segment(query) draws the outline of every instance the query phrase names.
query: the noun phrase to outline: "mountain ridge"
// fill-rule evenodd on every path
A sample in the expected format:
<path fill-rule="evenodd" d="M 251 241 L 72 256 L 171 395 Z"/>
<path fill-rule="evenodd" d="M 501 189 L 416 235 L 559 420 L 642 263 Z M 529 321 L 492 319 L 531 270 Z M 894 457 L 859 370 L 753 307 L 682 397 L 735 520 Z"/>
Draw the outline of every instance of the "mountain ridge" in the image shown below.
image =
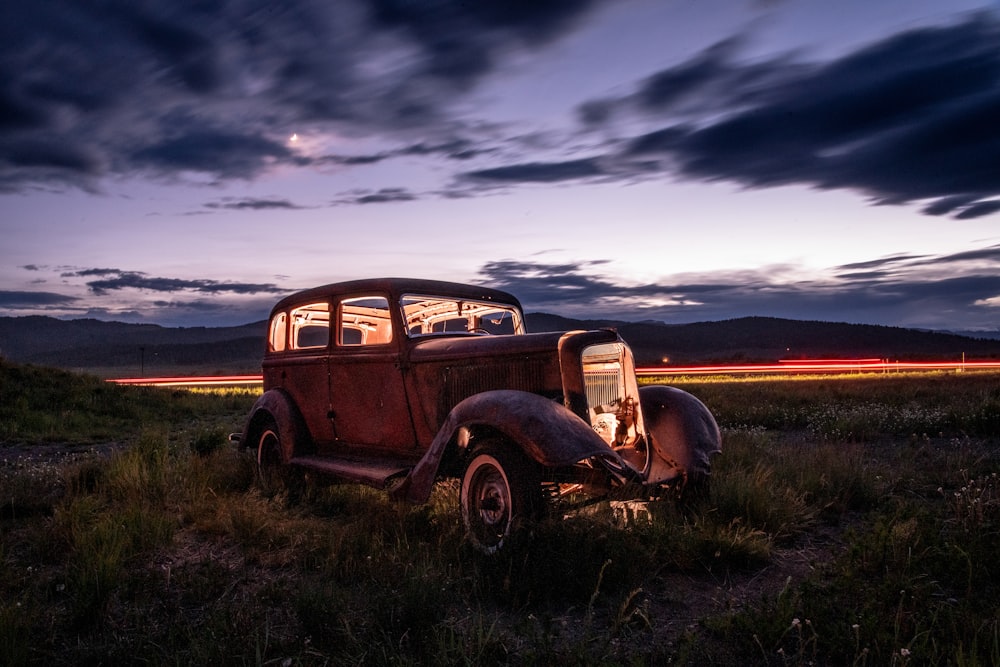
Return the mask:
<path fill-rule="evenodd" d="M 825 358 L 875 358 L 895 360 L 981 358 L 1000 358 L 1000 340 L 898 327 L 762 317 L 746 317 L 717 321 L 676 324 L 645 321 L 635 322 L 606 319 L 580 320 L 547 313 L 526 313 L 527 330 L 534 332 L 615 327 L 632 348 L 639 365 L 741 362 L 772 362 L 781 359 Z M 135 324 L 87 319 L 64 320 L 43 316 L 0 317 L 0 356 L 13 361 L 81 370 L 96 369 L 155 373 L 157 368 L 206 372 L 258 372 L 264 349 L 265 321 L 230 327 L 168 327 L 152 324 Z"/>

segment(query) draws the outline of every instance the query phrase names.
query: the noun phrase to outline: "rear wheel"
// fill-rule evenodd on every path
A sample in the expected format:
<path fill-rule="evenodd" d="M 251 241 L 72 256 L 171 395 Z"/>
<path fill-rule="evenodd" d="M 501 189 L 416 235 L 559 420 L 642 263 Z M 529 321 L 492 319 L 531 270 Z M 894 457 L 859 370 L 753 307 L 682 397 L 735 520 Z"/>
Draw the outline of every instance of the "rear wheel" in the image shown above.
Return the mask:
<path fill-rule="evenodd" d="M 258 482 L 265 495 L 273 496 L 284 491 L 288 491 L 290 499 L 295 499 L 301 491 L 303 481 L 302 476 L 285 463 L 283 456 L 283 447 L 277 424 L 273 418 L 268 418 L 261 427 L 257 441 L 257 460 Z"/>
<path fill-rule="evenodd" d="M 470 540 L 475 548 L 486 554 L 493 554 L 501 549 L 517 523 L 537 519 L 543 507 L 541 490 L 539 466 L 519 451 L 509 447 L 487 446 L 475 452 L 464 473 L 460 493 L 461 515 Z"/>

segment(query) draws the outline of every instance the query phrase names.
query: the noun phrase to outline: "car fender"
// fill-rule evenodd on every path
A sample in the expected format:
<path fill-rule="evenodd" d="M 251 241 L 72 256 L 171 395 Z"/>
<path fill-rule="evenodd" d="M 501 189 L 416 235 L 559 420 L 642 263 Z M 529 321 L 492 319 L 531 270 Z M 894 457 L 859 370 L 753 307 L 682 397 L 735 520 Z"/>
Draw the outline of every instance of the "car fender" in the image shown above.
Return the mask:
<path fill-rule="evenodd" d="M 715 418 L 704 404 L 694 396 L 678 388 L 662 385 L 652 385 L 639 388 L 640 405 L 646 430 L 655 455 L 649 458 L 644 475 L 647 484 L 656 484 L 682 476 L 688 478 L 702 478 L 710 474 L 712 456 L 721 452 L 721 434 Z"/>
<path fill-rule="evenodd" d="M 263 393 L 257 400 L 251 409 L 240 442 L 242 448 L 256 447 L 260 429 L 263 427 L 264 420 L 270 417 L 275 421 L 282 448 L 282 461 L 287 464 L 294 454 L 297 446 L 303 443 L 304 421 L 300 412 L 289 395 L 280 389 L 272 389 Z"/>
<path fill-rule="evenodd" d="M 452 409 L 423 457 L 412 470 L 406 481 L 394 494 L 413 502 L 427 502 L 447 445 L 459 438 L 461 433 L 484 427 L 503 434 L 522 449 L 524 453 L 544 466 L 555 467 L 570 465 L 587 458 L 599 455 L 618 457 L 615 453 L 588 424 L 560 403 L 529 392 L 510 390 L 495 390 L 474 395 L 463 400 Z"/>

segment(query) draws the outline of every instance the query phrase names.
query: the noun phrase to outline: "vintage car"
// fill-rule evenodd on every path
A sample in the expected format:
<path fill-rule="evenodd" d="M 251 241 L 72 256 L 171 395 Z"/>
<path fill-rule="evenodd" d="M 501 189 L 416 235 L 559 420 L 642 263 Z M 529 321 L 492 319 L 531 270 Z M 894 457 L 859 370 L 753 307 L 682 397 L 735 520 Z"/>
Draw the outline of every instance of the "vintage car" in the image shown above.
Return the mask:
<path fill-rule="evenodd" d="M 719 429 L 711 413 L 696 397 L 673 387 L 637 385 L 632 352 L 614 329 L 526 334 L 522 308 L 515 296 L 495 289 L 428 280 L 385 278 L 337 283 L 296 293 L 277 302 L 270 315 L 263 364 L 264 392 L 252 409 L 239 439 L 242 447 L 253 449 L 264 480 L 295 470 L 335 481 L 362 483 L 387 490 L 393 497 L 426 503 L 436 480 L 460 479 L 460 511 L 471 543 L 489 554 L 501 548 L 516 521 L 538 518 L 551 505 L 583 498 L 650 499 L 705 488 L 712 456 L 721 450 Z"/>

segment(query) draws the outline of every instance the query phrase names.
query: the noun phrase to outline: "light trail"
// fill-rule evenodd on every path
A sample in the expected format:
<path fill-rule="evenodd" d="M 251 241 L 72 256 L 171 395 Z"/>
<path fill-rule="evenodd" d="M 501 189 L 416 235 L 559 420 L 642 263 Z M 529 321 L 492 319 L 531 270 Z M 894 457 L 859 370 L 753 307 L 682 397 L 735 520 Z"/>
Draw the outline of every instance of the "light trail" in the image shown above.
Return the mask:
<path fill-rule="evenodd" d="M 806 359 L 804 360 L 782 360 L 774 364 L 715 365 L 693 366 L 669 366 L 636 368 L 636 373 L 643 376 L 658 375 L 769 374 L 786 375 L 810 373 L 879 373 L 944 370 L 956 371 L 975 370 L 1000 370 L 1000 361 L 963 361 L 951 362 L 945 361 L 913 362 L 893 361 L 877 359 L 844 359 L 838 360 Z"/>
<path fill-rule="evenodd" d="M 872 359 L 818 359 L 784 360 L 771 364 L 737 364 L 643 367 L 635 369 L 638 376 L 675 375 L 751 375 L 755 374 L 786 375 L 832 373 L 884 373 L 932 371 L 1000 370 L 1000 361 L 945 361 L 913 362 L 893 361 Z M 226 376 L 199 376 L 131 378 L 116 378 L 107 380 L 115 384 L 167 387 L 243 386 L 263 385 L 262 375 L 230 375 Z"/>
<path fill-rule="evenodd" d="M 108 382 L 125 385 L 156 386 L 160 387 L 179 386 L 191 387 L 204 386 L 226 386 L 259 385 L 264 381 L 262 375 L 231 375 L 227 376 L 193 376 L 133 378 L 119 378 L 107 379 Z"/>

